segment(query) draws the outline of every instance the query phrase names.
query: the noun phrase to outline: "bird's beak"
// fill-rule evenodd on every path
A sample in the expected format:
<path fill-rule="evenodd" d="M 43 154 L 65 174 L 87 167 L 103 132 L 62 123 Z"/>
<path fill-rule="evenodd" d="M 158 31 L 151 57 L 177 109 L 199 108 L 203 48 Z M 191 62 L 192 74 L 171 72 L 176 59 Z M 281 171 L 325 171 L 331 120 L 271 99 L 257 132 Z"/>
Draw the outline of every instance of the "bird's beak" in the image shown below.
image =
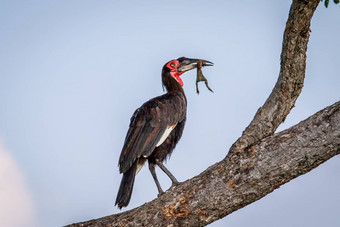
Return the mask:
<path fill-rule="evenodd" d="M 182 57 L 184 58 L 178 59 L 182 61 L 180 61 L 180 65 L 177 69 L 178 72 L 185 72 L 198 67 L 198 62 L 200 61 L 202 62 L 202 66 L 213 66 L 213 63 L 209 61 L 201 59 L 193 59 Z"/>

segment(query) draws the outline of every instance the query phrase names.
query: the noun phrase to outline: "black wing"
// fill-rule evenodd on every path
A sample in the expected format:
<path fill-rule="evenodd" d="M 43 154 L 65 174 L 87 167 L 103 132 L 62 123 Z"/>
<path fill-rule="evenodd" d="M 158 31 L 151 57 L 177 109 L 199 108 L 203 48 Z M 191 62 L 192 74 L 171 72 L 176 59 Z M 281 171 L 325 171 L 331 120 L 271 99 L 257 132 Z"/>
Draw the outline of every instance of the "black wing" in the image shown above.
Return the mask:
<path fill-rule="evenodd" d="M 171 92 L 164 95 L 152 99 L 145 103 L 139 108 L 135 112 L 132 117 L 119 160 L 120 173 L 125 173 L 140 156 L 148 157 L 153 151 L 167 128 L 176 124 L 184 120 L 186 115 L 186 100 L 183 94 L 179 92 Z"/>

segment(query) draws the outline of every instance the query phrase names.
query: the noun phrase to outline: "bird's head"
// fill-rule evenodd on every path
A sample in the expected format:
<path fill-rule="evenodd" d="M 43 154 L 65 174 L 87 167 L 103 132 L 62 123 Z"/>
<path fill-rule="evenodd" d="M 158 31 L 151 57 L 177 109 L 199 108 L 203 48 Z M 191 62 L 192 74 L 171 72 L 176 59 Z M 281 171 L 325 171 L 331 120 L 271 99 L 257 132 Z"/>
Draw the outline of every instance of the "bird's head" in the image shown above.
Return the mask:
<path fill-rule="evenodd" d="M 198 62 L 200 61 L 203 63 L 202 66 L 213 66 L 212 62 L 200 59 L 193 59 L 184 57 L 180 57 L 180 58 L 172 60 L 166 63 L 163 68 L 162 73 L 162 77 L 163 83 L 166 87 L 166 80 L 169 76 L 173 78 L 181 87 L 183 86 L 183 82 L 180 76 L 185 72 L 198 67 Z"/>

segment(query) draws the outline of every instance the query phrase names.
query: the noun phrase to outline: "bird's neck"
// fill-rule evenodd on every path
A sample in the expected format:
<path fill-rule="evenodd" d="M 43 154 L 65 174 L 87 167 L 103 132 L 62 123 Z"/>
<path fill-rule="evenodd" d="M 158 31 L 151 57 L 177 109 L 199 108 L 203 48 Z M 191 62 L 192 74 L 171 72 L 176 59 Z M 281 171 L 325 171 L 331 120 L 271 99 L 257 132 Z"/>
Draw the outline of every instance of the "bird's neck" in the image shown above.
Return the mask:
<path fill-rule="evenodd" d="M 182 86 L 169 74 L 170 75 L 163 75 L 162 77 L 162 81 L 163 85 L 166 89 L 168 93 L 171 92 L 176 91 L 181 92 L 184 96 L 185 98 L 185 94 Z"/>

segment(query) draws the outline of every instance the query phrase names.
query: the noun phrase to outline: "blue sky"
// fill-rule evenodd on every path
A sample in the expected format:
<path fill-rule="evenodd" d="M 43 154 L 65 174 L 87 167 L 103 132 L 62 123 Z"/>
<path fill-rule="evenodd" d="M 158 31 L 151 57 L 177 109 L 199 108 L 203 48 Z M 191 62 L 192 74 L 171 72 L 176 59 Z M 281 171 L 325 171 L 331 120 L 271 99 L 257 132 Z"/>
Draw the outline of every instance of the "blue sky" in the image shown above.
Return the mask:
<path fill-rule="evenodd" d="M 225 157 L 229 147 L 240 135 L 271 91 L 278 77 L 282 37 L 291 1 L 168 1 L 121 1 L 105 0 L 17 1 L 0 1 L 0 137 L 2 141 L 0 152 L 11 159 L 8 169 L 0 169 L 5 174 L 14 173 L 11 178 L 1 178 L 0 185 L 12 186 L 14 195 L 9 193 L 8 198 L 13 198 L 0 203 L 0 211 L 9 219 L 18 215 L 7 209 L 10 205 L 21 204 L 13 199 L 22 195 L 27 208 L 20 213 L 29 217 L 25 225 L 13 222 L 11 226 L 58 226 L 100 217 L 119 212 L 114 203 L 121 177 L 118 172 L 117 163 L 130 118 L 134 110 L 147 100 L 163 93 L 160 74 L 162 66 L 169 60 L 183 56 L 207 59 L 215 63 L 214 67 L 205 68 L 204 73 L 215 93 L 211 93 L 200 83 L 200 96 L 195 93 L 195 72 L 188 72 L 182 76 L 188 100 L 188 118 L 184 134 L 167 165 L 179 181 L 183 181 L 197 175 L 209 166 Z M 340 157 L 335 157 L 313 171 L 290 182 L 259 201 L 246 207 L 211 225 L 216 226 L 339 226 L 340 192 Z M 319 110 L 339 100 L 340 73 L 338 56 L 339 52 L 340 28 L 339 6 L 331 4 L 327 10 L 321 3 L 313 17 L 311 38 L 309 43 L 305 85 L 295 107 L 279 130 L 292 126 Z M 157 189 L 146 167 L 137 176 L 129 209 L 140 205 L 157 197 Z M 158 170 L 161 184 L 164 190 L 170 186 L 170 180 Z M 21 184 L 24 192 L 13 190 Z"/>

